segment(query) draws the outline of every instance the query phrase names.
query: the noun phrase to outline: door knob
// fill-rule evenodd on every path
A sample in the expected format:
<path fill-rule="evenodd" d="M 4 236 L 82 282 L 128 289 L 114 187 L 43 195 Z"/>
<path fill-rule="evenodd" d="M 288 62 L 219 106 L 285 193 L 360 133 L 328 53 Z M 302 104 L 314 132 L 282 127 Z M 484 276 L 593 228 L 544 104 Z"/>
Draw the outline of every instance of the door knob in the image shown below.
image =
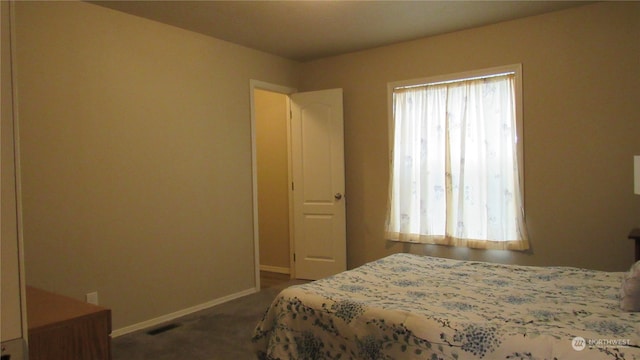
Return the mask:
<path fill-rule="evenodd" d="M 339 200 L 344 196 L 340 193 L 336 193 L 334 196 L 334 198 L 337 200 Z"/>

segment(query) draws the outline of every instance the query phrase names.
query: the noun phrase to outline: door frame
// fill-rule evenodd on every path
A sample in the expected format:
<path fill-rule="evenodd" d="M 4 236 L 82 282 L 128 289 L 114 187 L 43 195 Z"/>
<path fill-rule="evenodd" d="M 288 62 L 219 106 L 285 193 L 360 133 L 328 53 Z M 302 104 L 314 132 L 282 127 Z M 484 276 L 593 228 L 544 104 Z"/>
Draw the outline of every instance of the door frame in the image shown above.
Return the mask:
<path fill-rule="evenodd" d="M 297 92 L 296 88 L 275 84 L 253 79 L 250 79 L 250 97 L 251 119 L 251 145 L 252 181 L 253 230 L 255 283 L 255 290 L 259 291 L 261 286 L 260 275 L 259 220 L 258 201 L 257 151 L 256 140 L 256 122 L 254 90 L 263 90 L 282 94 L 288 96 Z M 293 223 L 292 202 L 292 198 L 289 194 L 289 261 L 290 277 L 295 279 L 294 248 Z M 287 126 L 287 152 L 288 172 L 287 176 L 289 185 L 292 183 L 291 161 L 291 119 L 288 115 L 290 112 L 290 102 L 288 99 L 287 104 L 287 109 L 285 114 Z"/>

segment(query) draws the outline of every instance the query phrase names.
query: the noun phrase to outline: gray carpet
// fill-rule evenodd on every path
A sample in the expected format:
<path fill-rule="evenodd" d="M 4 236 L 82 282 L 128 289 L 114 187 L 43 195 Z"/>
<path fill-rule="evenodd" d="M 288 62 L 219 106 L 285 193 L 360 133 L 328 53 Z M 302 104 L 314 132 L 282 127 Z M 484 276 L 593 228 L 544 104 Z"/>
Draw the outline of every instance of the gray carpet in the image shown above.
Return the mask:
<path fill-rule="evenodd" d="M 162 324 L 151 328 L 117 337 L 112 340 L 112 360 L 136 360 L 140 359 L 171 360 L 183 359 L 194 360 L 233 360 L 256 359 L 250 340 L 257 322 L 262 318 L 264 312 L 280 290 L 286 286 L 304 282 L 294 280 L 286 284 L 262 290 L 258 293 L 246 296 L 172 321 L 167 324 Z M 149 330 L 158 329 L 170 324 L 178 326 L 169 330 L 153 335 L 148 334 Z"/>

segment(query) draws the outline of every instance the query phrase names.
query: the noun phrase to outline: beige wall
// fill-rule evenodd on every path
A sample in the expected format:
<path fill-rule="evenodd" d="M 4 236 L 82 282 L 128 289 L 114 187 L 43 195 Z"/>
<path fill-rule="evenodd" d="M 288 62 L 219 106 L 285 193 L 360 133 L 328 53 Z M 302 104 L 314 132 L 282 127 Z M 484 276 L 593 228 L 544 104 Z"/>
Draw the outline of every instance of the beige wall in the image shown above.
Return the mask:
<path fill-rule="evenodd" d="M 604 2 L 568 10 L 316 61 L 304 64 L 300 90 L 344 87 L 348 238 L 348 264 L 352 267 L 394 252 L 405 251 L 451 257 L 543 265 L 569 265 L 608 270 L 625 270 L 633 261 L 633 244 L 626 237 L 631 227 L 640 225 L 640 198 L 632 193 L 632 155 L 640 153 L 640 108 L 638 104 L 640 97 L 640 3 Z M 525 188 L 526 214 L 533 248 L 530 253 L 467 250 L 435 246 L 412 246 L 386 242 L 383 235 L 388 177 L 388 131 L 386 86 L 388 82 L 504 65 L 523 63 Z"/>
<path fill-rule="evenodd" d="M 260 265 L 278 268 L 273 270 L 289 270 L 289 204 L 287 130 L 287 95 L 255 89 L 254 96 L 256 135 L 258 194 Z"/>
<path fill-rule="evenodd" d="M 640 3 L 605 2 L 551 14 L 300 64 L 186 31 L 81 2 L 17 2 L 17 56 L 27 281 L 32 285 L 80 298 L 89 291 L 98 291 L 101 303 L 113 308 L 114 329 L 121 328 L 252 288 L 254 279 L 249 84 L 251 78 L 305 90 L 344 87 L 347 182 L 348 259 L 350 267 L 402 250 L 451 257 L 546 265 L 571 265 L 610 270 L 624 270 L 632 261 L 633 244 L 625 238 L 629 229 L 640 223 L 640 198 L 632 194 L 632 155 L 640 153 L 639 66 L 640 48 Z M 386 82 L 513 63 L 524 64 L 525 190 L 528 222 L 533 246 L 532 253 L 488 252 L 430 246 L 406 246 L 384 241 L 383 233 L 388 177 Z"/>
<path fill-rule="evenodd" d="M 297 63 L 215 39 L 82 2 L 17 2 L 17 53 L 27 284 L 83 299 L 86 293 L 98 290 L 100 303 L 112 308 L 115 330 L 247 290 L 254 287 L 250 106 L 249 80 L 254 79 L 296 87 Z"/>

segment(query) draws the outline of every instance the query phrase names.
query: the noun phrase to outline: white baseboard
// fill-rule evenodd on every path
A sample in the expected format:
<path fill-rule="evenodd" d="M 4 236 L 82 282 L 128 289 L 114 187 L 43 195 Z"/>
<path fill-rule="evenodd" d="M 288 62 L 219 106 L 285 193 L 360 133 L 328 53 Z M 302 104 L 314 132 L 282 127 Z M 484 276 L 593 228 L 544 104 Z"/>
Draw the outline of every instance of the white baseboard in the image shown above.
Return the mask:
<path fill-rule="evenodd" d="M 112 331 L 111 336 L 113 338 L 161 324 L 192 313 L 219 305 L 232 300 L 258 292 L 259 290 L 255 288 L 251 288 L 246 290 L 226 296 L 201 304 L 175 312 L 135 324 L 118 329 Z"/>
<path fill-rule="evenodd" d="M 286 267 L 280 267 L 265 265 L 260 265 L 260 271 L 272 272 L 277 273 L 286 274 L 290 274 L 290 269 Z"/>

